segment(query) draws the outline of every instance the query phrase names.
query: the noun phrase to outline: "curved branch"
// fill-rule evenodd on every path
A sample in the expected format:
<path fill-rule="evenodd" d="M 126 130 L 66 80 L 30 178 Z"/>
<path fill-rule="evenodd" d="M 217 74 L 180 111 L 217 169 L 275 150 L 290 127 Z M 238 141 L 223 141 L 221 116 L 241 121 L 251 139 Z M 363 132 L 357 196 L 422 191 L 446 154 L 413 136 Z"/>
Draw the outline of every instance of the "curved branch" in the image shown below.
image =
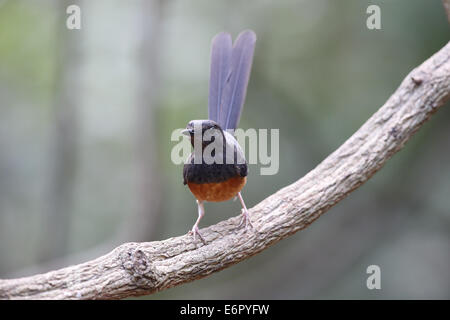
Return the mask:
<path fill-rule="evenodd" d="M 202 233 L 207 243 L 193 242 L 191 237 L 186 235 L 155 242 L 137 243 L 125 243 L 104 256 L 88 262 L 46 273 L 18 279 L 0 280 L 0 298 L 23 299 L 115 299 L 149 294 L 204 277 L 241 261 L 261 251 L 284 238 L 306 227 L 343 198 L 366 181 L 384 165 L 386 161 L 402 147 L 432 114 L 450 98 L 450 42 L 446 46 L 409 74 L 391 97 L 362 127 L 339 148 L 301 179 L 268 197 L 250 210 L 253 223 L 258 232 L 246 232 L 238 227 L 238 217 L 234 217 L 204 229 Z"/>

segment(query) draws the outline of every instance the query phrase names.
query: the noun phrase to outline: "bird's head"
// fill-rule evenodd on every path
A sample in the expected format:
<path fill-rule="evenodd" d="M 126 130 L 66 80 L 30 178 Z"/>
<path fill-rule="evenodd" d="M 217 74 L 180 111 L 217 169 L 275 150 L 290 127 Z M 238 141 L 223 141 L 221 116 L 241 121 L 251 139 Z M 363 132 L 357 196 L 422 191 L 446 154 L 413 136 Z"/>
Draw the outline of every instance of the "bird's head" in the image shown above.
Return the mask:
<path fill-rule="evenodd" d="M 186 127 L 182 132 L 184 134 L 190 137 L 192 146 L 194 146 L 194 141 L 199 140 L 202 144 L 204 146 L 214 141 L 214 136 L 219 134 L 223 137 L 224 136 L 223 131 L 219 124 L 212 120 L 191 120 Z"/>

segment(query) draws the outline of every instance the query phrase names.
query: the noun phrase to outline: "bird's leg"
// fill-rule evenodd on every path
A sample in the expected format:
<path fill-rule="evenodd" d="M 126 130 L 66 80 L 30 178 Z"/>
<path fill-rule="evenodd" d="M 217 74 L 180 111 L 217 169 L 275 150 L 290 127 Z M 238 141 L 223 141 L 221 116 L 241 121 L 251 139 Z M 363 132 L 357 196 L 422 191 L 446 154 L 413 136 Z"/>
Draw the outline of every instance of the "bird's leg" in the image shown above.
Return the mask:
<path fill-rule="evenodd" d="M 199 232 L 199 228 L 198 227 L 199 223 L 203 216 L 204 216 L 205 212 L 203 204 L 203 201 L 201 201 L 197 200 L 198 208 L 198 218 L 195 223 L 190 232 L 188 233 L 194 236 L 194 240 L 196 240 L 196 238 L 197 234 L 202 241 L 203 242 L 205 242 L 204 238 L 203 238 Z"/>
<path fill-rule="evenodd" d="M 242 209 L 242 218 L 240 223 L 239 226 L 240 227 L 243 225 L 245 225 L 245 229 L 248 230 L 249 228 L 253 228 L 253 226 L 250 220 L 249 213 L 246 206 L 244 201 L 240 192 L 238 193 L 238 197 L 240 201 L 243 208 Z"/>

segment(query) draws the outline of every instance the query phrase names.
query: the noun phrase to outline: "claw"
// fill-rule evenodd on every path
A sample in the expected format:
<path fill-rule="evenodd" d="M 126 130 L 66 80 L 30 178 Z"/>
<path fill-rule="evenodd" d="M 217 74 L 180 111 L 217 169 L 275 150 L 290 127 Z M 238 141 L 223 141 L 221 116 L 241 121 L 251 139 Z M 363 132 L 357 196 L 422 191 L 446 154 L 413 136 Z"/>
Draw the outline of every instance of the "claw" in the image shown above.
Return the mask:
<path fill-rule="evenodd" d="M 248 211 L 247 210 L 243 208 L 242 211 L 242 217 L 240 222 L 238 226 L 239 227 L 243 227 L 241 226 L 245 225 L 245 230 L 247 231 L 251 229 L 254 229 L 253 225 L 251 222 Z"/>
<path fill-rule="evenodd" d="M 188 232 L 188 234 L 193 236 L 194 240 L 195 242 L 198 234 L 199 239 L 204 243 L 206 242 L 205 240 L 200 233 L 198 228 L 199 227 L 195 226 Z"/>
<path fill-rule="evenodd" d="M 242 207 L 242 218 L 240 222 L 238 227 L 240 227 L 243 225 L 245 225 L 245 230 L 247 231 L 250 229 L 254 229 L 254 228 L 250 220 L 249 213 L 247 209 L 244 201 L 240 192 L 237 195 L 240 200 Z"/>
<path fill-rule="evenodd" d="M 192 228 L 191 231 L 188 232 L 188 234 L 193 235 L 195 242 L 197 235 L 203 243 L 206 243 L 205 239 L 200 234 L 198 226 L 201 219 L 204 215 L 204 211 L 203 202 L 197 200 L 198 208 L 198 218 L 196 222 Z"/>

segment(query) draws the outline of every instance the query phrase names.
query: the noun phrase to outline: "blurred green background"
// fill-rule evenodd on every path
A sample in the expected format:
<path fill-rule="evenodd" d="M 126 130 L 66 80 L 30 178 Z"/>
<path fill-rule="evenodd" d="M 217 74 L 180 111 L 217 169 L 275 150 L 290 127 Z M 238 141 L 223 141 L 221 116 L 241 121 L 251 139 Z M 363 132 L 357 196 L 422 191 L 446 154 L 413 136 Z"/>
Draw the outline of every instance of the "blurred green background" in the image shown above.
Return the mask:
<path fill-rule="evenodd" d="M 276 176 L 259 176 L 259 165 L 251 165 L 249 178 L 243 194 L 249 207 L 304 175 L 338 147 L 384 103 L 410 71 L 446 44 L 449 39 L 449 26 L 440 0 L 371 1 L 359 0 L 157 1 L 44 1 L 0 1 L 0 279 L 24 276 L 85 261 L 105 253 L 126 241 L 152 241 L 185 234 L 196 220 L 197 211 L 193 196 L 182 183 L 182 166 L 170 162 L 171 132 L 186 125 L 189 120 L 207 117 L 210 40 L 219 31 L 230 31 L 234 37 L 243 29 L 252 28 L 258 36 L 252 73 L 240 128 L 280 128 L 280 170 Z M 450 298 L 450 110 L 446 107 L 439 111 L 379 173 L 309 227 L 246 261 L 206 278 L 144 298 L 203 299 L 209 298 L 300 299 L 306 298 L 369 299 Z M 207 204 L 203 227 L 240 213 L 239 202 Z M 77 3 L 81 8 L 82 30 L 66 30 L 66 6 Z M 381 290 L 368 290 L 366 268 L 373 263 L 381 267 Z M 381 30 L 368 30 L 366 9 L 372 3 L 381 7 Z"/>

